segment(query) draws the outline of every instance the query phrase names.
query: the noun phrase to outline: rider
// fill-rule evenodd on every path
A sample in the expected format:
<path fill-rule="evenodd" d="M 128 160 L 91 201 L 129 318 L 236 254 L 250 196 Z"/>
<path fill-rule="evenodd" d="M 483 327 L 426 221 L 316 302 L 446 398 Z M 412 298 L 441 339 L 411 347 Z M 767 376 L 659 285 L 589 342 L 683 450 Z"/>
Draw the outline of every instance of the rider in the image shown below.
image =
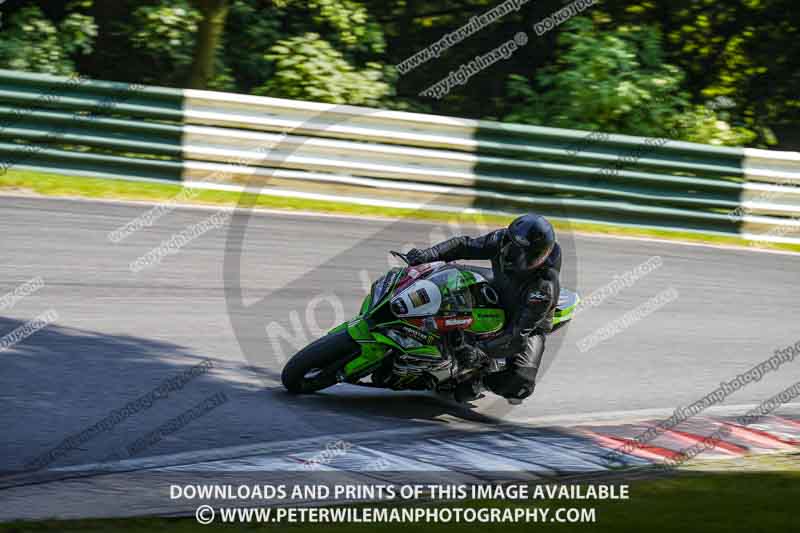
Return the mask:
<path fill-rule="evenodd" d="M 492 285 L 497 291 L 509 317 L 506 326 L 499 335 L 478 345 L 481 349 L 492 357 L 506 358 L 505 370 L 487 375 L 482 382 L 493 392 L 506 398 L 512 403 L 518 403 L 532 394 L 545 346 L 545 336 L 552 328 L 552 320 L 560 289 L 561 252 L 552 226 L 543 216 L 528 214 L 517 218 L 507 228 L 499 229 L 474 239 L 466 236 L 452 238 L 427 249 L 411 249 L 407 255 L 412 266 L 435 261 L 472 260 L 491 260 L 493 277 Z M 456 391 L 457 399 L 469 401 L 479 395 L 479 383 L 471 382 L 466 393 L 463 387 Z"/>

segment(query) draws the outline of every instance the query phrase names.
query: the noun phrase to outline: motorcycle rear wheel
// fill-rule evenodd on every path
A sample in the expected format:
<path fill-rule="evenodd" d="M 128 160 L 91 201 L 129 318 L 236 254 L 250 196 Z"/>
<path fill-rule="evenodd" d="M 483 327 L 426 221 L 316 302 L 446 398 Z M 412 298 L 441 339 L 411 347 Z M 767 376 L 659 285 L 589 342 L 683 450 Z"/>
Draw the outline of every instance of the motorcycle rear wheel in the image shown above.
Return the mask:
<path fill-rule="evenodd" d="M 337 373 L 350 361 L 362 351 L 359 344 L 354 341 L 346 330 L 324 336 L 313 342 L 295 354 L 287 363 L 282 372 L 282 382 L 287 391 L 294 394 L 312 393 L 329 387 L 337 383 Z"/>

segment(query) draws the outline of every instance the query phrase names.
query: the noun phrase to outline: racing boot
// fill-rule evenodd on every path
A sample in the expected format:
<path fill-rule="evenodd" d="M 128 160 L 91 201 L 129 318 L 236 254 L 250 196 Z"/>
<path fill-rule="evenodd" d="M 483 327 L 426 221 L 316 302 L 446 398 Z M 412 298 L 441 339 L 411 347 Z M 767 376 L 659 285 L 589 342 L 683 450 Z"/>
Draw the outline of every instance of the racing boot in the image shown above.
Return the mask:
<path fill-rule="evenodd" d="M 486 387 L 494 393 L 504 397 L 512 404 L 518 404 L 534 392 L 536 383 L 536 377 L 538 373 L 545 347 L 545 337 L 542 333 L 524 337 L 524 345 L 522 350 L 516 354 L 506 359 L 507 366 L 504 370 L 490 374 L 484 377 L 483 382 Z"/>
<path fill-rule="evenodd" d="M 454 390 L 454 398 L 457 403 L 467 403 L 479 399 L 483 397 L 481 384 L 479 379 L 472 379 L 458 383 Z"/>

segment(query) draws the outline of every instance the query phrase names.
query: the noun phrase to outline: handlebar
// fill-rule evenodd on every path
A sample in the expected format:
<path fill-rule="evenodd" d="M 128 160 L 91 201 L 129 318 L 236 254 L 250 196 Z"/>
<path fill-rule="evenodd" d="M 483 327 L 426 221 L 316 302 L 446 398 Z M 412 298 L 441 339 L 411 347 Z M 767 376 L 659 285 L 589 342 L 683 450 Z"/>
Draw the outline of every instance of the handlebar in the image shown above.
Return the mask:
<path fill-rule="evenodd" d="M 406 264 L 410 266 L 410 262 L 406 254 L 392 250 L 390 250 L 390 254 L 403 260 Z"/>

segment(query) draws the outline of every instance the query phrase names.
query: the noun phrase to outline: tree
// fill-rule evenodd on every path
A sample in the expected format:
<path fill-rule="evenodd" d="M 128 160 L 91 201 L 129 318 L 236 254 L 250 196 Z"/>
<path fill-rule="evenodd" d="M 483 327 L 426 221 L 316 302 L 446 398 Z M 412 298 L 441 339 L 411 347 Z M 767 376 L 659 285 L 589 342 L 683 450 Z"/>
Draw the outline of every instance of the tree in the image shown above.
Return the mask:
<path fill-rule="evenodd" d="M 734 121 L 757 133 L 759 144 L 771 144 L 775 142 L 771 129 L 775 126 L 781 126 L 786 137 L 794 137 L 794 149 L 800 148 L 800 137 L 795 126 L 800 117 L 800 13 L 794 0 L 739 0 L 731 2 L 720 2 L 716 0 L 672 0 L 668 3 L 646 0 L 633 2 L 607 1 L 603 7 L 617 24 L 635 23 L 659 26 L 665 38 L 664 45 L 669 61 L 682 69 L 686 74 L 684 85 L 695 104 L 703 104 L 710 99 L 721 97 L 732 100 L 734 104 L 727 112 Z"/>
<path fill-rule="evenodd" d="M 537 0 L 511 11 L 401 77 L 394 66 L 496 6 L 499 0 L 119 0 L 100 2 L 89 0 L 17 0 L 3 4 L 3 27 L 0 36 L 0 65 L 8 68 L 57 73 L 80 72 L 95 78 L 181 87 L 207 88 L 371 105 L 465 117 L 506 120 L 658 135 L 668 122 L 684 138 L 726 144 L 744 144 L 756 131 L 759 146 L 773 143 L 772 130 L 777 131 L 785 149 L 800 149 L 800 14 L 795 0 L 669 0 L 603 0 L 585 11 L 595 24 L 575 36 L 576 26 L 567 22 L 538 37 L 533 26 L 564 6 L 565 0 Z M 522 31 L 532 37 L 528 45 L 452 90 L 441 101 L 418 96 L 420 91 Z M 708 104 L 722 96 L 733 104 L 722 109 Z M 294 45 L 304 49 L 292 60 Z M 602 47 L 593 52 L 579 43 Z M 317 73 L 301 64 L 308 60 Z M 318 57 L 332 61 L 324 66 Z"/>
<path fill-rule="evenodd" d="M 254 92 L 261 95 L 327 102 L 337 104 L 376 105 L 390 92 L 390 87 L 383 79 L 383 71 L 381 65 L 369 62 L 364 69 L 357 69 L 343 58 L 342 54 L 316 33 L 309 33 L 279 41 L 265 57 L 275 63 L 275 74 L 263 85 Z"/>
<path fill-rule="evenodd" d="M 286 8 L 277 6 L 272 3 L 266 6 L 257 0 L 233 0 L 226 21 L 226 30 L 220 62 L 230 71 L 235 81 L 236 90 L 248 93 L 265 83 L 274 73 L 274 63 L 264 57 L 268 50 L 287 34 L 285 22 L 290 16 Z"/>
<path fill-rule="evenodd" d="M 44 15 L 39 6 L 25 6 L 11 16 L 5 25 L 0 42 L 0 66 L 10 69 L 64 75 L 72 74 L 75 70 L 74 57 L 89 54 L 93 51 L 93 45 L 97 32 L 97 27 L 92 17 L 76 12 L 69 13 L 58 25 Z"/>
<path fill-rule="evenodd" d="M 164 84 L 183 84 L 194 61 L 195 38 L 202 16 L 198 11 L 192 8 L 186 0 L 159 0 L 157 4 L 141 6 L 133 10 L 130 17 L 131 23 L 124 25 L 130 44 L 146 58 L 150 68 L 139 73 L 140 79 L 151 83 Z"/>
<path fill-rule="evenodd" d="M 532 86 L 524 76 L 510 76 L 509 91 L 519 104 L 505 118 L 510 121 L 579 129 L 688 140 L 716 144 L 739 145 L 754 141 L 755 134 L 741 127 L 732 127 L 713 109 L 691 105 L 689 95 L 683 88 L 685 75 L 681 69 L 665 62 L 660 33 L 656 27 L 634 25 L 605 28 L 586 17 L 576 17 L 565 24 L 565 30 L 559 37 L 559 54 L 556 63 L 540 70 Z"/>
<path fill-rule="evenodd" d="M 214 76 L 217 53 L 221 46 L 225 27 L 225 22 L 229 9 L 229 0 L 191 0 L 202 16 L 198 30 L 189 86 L 196 89 L 205 89 Z"/>

